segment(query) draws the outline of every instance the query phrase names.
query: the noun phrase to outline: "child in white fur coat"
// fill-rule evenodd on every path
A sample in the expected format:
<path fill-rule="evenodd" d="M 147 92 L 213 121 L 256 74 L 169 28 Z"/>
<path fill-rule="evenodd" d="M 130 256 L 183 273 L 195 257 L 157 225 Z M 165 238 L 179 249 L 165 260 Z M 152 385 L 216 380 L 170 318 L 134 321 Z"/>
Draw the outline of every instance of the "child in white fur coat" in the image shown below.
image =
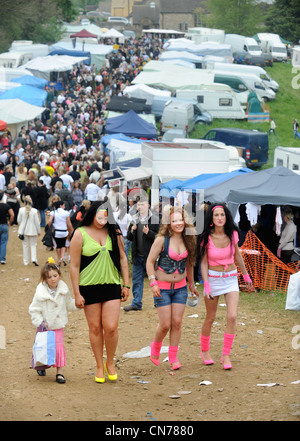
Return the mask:
<path fill-rule="evenodd" d="M 41 270 L 41 278 L 36 290 L 33 300 L 29 308 L 29 312 L 33 325 L 37 327 L 37 332 L 45 330 L 53 330 L 55 333 L 55 339 L 56 355 L 54 367 L 57 369 L 56 378 L 57 383 L 65 383 L 65 378 L 62 372 L 62 367 L 66 365 L 66 360 L 63 333 L 64 328 L 68 321 L 68 311 L 78 310 L 75 305 L 75 299 L 72 298 L 67 284 L 61 278 L 61 272 L 59 266 L 55 264 L 51 257 Z M 42 366 L 34 367 L 32 358 L 32 367 L 35 368 L 40 376 L 45 376 L 47 366 Z"/>

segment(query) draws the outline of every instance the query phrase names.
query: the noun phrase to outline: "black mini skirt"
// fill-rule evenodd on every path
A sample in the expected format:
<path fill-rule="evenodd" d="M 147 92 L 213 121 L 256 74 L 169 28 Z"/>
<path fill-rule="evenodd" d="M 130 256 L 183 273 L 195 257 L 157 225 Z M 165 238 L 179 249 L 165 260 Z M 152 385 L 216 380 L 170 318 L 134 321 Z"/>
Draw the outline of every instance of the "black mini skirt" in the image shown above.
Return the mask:
<path fill-rule="evenodd" d="M 80 293 L 85 300 L 85 305 L 95 304 L 117 299 L 121 299 L 121 285 L 115 284 L 100 284 L 96 285 L 79 286 Z"/>

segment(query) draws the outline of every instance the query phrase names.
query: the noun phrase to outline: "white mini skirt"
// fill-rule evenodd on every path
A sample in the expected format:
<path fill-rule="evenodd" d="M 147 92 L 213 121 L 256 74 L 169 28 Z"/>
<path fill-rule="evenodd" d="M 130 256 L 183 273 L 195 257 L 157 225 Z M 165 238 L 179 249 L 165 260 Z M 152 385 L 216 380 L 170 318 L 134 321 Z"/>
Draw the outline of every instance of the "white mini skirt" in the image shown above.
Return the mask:
<path fill-rule="evenodd" d="M 212 293 L 213 296 L 217 296 L 228 293 L 233 292 L 239 292 L 239 287 L 238 283 L 237 270 L 227 272 L 223 272 L 215 271 L 208 269 L 208 278 Z"/>

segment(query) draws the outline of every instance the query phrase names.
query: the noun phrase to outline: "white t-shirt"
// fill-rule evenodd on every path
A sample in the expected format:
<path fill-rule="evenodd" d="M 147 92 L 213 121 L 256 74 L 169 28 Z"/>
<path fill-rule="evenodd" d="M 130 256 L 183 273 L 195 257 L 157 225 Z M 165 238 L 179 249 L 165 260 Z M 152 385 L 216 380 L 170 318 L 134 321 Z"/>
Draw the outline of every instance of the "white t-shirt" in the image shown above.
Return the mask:
<path fill-rule="evenodd" d="M 70 192 L 72 188 L 71 184 L 74 182 L 74 181 L 72 177 L 71 176 L 67 174 L 64 174 L 59 177 L 62 179 L 64 185 L 65 183 L 68 187 L 67 188 Z"/>
<path fill-rule="evenodd" d="M 127 229 L 132 219 L 131 215 L 128 213 L 126 213 L 124 217 L 120 220 L 119 217 L 120 211 L 116 212 L 113 213 L 113 214 L 116 221 L 120 227 L 123 237 L 127 237 Z"/>
<path fill-rule="evenodd" d="M 85 191 L 86 197 L 87 200 L 92 201 L 96 201 L 97 199 L 97 195 L 100 189 L 97 185 L 93 183 L 89 183 L 86 187 Z"/>
<path fill-rule="evenodd" d="M 66 220 L 69 216 L 69 212 L 60 207 L 54 211 L 53 211 L 49 214 L 53 216 L 53 223 L 55 230 L 55 237 L 59 238 L 63 238 L 68 236 L 68 232 Z"/>

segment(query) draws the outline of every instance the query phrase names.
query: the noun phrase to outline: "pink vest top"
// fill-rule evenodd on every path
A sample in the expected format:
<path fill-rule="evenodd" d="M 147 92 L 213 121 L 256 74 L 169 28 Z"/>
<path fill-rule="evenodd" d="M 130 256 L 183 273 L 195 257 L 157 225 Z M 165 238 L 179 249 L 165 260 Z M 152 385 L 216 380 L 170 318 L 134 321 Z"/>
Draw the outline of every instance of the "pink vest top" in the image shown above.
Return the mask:
<path fill-rule="evenodd" d="M 235 248 L 234 247 L 236 243 L 238 243 L 239 239 L 238 232 L 234 230 L 233 237 L 233 242 L 230 242 L 228 246 L 224 248 L 216 248 L 209 235 L 208 242 L 206 246 L 208 259 L 208 264 L 211 266 L 215 266 L 224 265 L 224 270 L 228 269 L 228 265 L 234 263 Z"/>

